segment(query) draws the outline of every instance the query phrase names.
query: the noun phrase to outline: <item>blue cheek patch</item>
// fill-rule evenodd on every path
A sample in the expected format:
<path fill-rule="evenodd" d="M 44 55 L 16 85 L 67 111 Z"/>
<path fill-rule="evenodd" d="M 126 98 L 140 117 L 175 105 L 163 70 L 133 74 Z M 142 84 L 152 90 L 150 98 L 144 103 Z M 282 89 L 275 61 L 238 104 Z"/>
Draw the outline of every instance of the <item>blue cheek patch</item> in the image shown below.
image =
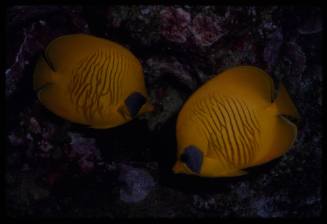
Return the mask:
<path fill-rule="evenodd" d="M 137 114 L 143 105 L 146 101 L 146 98 L 141 94 L 137 92 L 133 92 L 135 93 L 130 94 L 125 101 L 125 104 L 132 118 L 134 118 Z"/>
<path fill-rule="evenodd" d="M 183 154 L 181 156 L 181 161 L 185 163 L 190 169 L 192 171 L 196 173 L 200 173 L 202 163 L 203 159 L 203 153 L 196 147 L 191 145 L 191 146 L 186 147 Z"/>

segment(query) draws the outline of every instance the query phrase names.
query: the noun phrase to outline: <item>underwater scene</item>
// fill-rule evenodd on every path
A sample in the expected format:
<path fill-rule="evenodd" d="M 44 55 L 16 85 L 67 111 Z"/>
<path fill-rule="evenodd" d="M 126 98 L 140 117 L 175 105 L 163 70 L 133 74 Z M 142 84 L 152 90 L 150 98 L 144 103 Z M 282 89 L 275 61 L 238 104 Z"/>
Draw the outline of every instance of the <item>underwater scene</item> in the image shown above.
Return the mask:
<path fill-rule="evenodd" d="M 5 123 L 5 172 L 6 214 L 11 217 L 76 217 L 133 218 L 137 217 L 164 218 L 249 218 L 313 218 L 321 216 L 322 164 L 322 11 L 319 7 L 297 6 L 132 5 L 70 6 L 66 5 L 15 5 L 6 8 L 5 37 Z"/>

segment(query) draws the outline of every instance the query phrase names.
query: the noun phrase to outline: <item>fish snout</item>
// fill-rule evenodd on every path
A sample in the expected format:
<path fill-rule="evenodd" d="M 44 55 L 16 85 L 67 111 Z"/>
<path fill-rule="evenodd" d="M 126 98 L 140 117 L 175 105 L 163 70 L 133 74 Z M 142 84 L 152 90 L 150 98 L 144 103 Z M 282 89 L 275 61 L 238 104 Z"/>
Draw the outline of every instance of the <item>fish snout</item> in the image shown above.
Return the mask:
<path fill-rule="evenodd" d="M 156 111 L 156 109 L 154 105 L 148 101 L 142 106 L 144 107 L 143 111 L 144 113 L 147 112 L 152 112 Z"/>
<path fill-rule="evenodd" d="M 172 169 L 172 170 L 175 174 L 184 173 L 184 167 L 182 163 L 178 161 L 174 164 L 174 165 Z"/>

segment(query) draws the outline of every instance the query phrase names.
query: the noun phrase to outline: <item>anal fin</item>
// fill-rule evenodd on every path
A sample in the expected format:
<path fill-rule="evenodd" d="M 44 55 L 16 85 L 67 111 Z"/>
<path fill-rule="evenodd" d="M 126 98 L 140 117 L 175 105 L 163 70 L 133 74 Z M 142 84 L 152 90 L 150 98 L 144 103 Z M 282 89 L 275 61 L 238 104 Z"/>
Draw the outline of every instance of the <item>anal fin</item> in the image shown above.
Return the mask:
<path fill-rule="evenodd" d="M 203 163 L 201 171 L 201 176 L 208 177 L 226 177 L 241 176 L 247 174 L 247 172 L 239 169 L 240 168 L 234 167 L 230 164 L 228 164 L 225 162 L 221 160 L 205 157 L 203 158 Z"/>
<path fill-rule="evenodd" d="M 229 177 L 236 176 L 242 176 L 248 174 L 248 172 L 243 170 L 234 170 L 229 172 L 228 173 L 227 171 L 226 176 L 231 176 Z"/>
<path fill-rule="evenodd" d="M 95 124 L 97 125 L 92 125 L 88 126 L 89 128 L 98 129 L 106 129 L 114 127 L 113 126 L 113 125 L 104 124 L 106 125 L 101 124 L 103 125 L 99 124 Z"/>

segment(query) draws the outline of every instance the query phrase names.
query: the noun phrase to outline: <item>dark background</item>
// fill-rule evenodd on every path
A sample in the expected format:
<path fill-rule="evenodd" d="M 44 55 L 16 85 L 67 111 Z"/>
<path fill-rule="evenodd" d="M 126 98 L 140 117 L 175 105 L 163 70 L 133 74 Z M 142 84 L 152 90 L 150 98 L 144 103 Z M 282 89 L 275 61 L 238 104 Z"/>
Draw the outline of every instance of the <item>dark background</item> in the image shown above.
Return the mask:
<path fill-rule="evenodd" d="M 65 217 L 261 217 L 318 217 L 321 212 L 321 115 L 322 93 L 322 13 L 318 7 L 196 6 L 163 6 L 140 5 L 139 6 L 10 6 L 6 12 L 6 157 L 6 213 L 14 217 L 26 216 Z M 172 175 L 171 168 L 176 154 L 175 125 L 178 111 L 189 95 L 207 80 L 227 68 L 243 64 L 255 65 L 267 71 L 277 83 L 281 80 L 285 84 L 301 115 L 301 120 L 298 126 L 298 138 L 291 150 L 280 158 L 263 166 L 250 169 L 249 175 L 243 177 L 210 179 L 181 175 Z M 36 60 L 51 40 L 62 35 L 72 33 L 87 33 L 115 41 L 131 50 L 141 60 L 148 90 L 157 110 L 154 114 L 145 116 L 120 127 L 104 130 L 95 130 L 71 123 L 55 116 L 40 104 L 32 88 L 32 75 Z"/>

